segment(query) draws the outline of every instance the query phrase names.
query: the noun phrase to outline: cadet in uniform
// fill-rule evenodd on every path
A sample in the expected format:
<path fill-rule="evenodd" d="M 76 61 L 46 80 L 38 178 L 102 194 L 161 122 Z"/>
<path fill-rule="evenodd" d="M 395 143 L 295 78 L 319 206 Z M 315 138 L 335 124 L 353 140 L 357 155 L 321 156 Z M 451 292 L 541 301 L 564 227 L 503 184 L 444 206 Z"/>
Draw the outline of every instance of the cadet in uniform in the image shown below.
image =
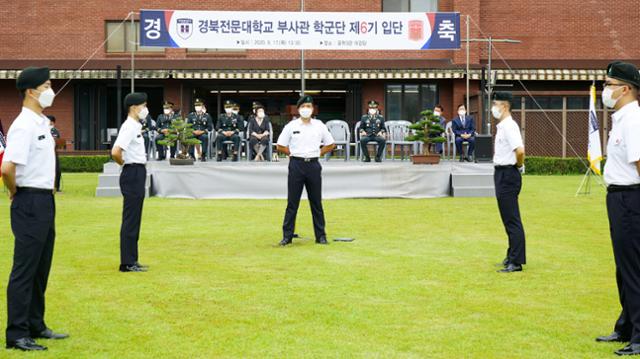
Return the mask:
<path fill-rule="evenodd" d="M 283 238 L 280 243 L 281 247 L 291 244 L 293 239 L 295 222 L 303 187 L 306 188 L 312 213 L 316 244 L 328 244 L 325 231 L 325 221 L 321 198 L 321 173 L 322 167 L 317 159 L 333 150 L 335 146 L 334 140 L 325 124 L 319 120 L 311 118 L 314 110 L 312 96 L 303 96 L 298 100 L 297 105 L 300 117 L 288 123 L 284 128 L 277 141 L 278 151 L 290 156 L 288 171 L 288 201 L 283 224 Z"/>
<path fill-rule="evenodd" d="M 55 163 L 55 143 L 50 130 L 48 118 L 41 112 L 52 105 L 55 96 L 49 78 L 49 69 L 29 67 L 23 70 L 18 77 L 16 85 L 23 98 L 22 110 L 11 126 L 7 136 L 7 145 L 1 168 L 3 182 L 8 191 L 11 202 L 10 216 L 12 230 L 15 238 L 13 260 L 13 265 L 7 289 L 7 311 L 6 347 L 29 351 L 38 351 L 48 349 L 35 343 L 34 339 L 63 339 L 69 335 L 53 333 L 46 325 L 44 320 L 45 308 L 45 293 L 52 260 L 55 237 L 55 204 L 54 195 Z"/>
<path fill-rule="evenodd" d="M 611 335 L 597 338 L 596 341 L 609 342 L 630 342 L 630 344 L 614 353 L 621 355 L 640 355 L 640 260 L 640 186 L 640 108 L 638 104 L 638 95 L 640 87 L 640 74 L 635 66 L 629 63 L 615 62 L 608 65 L 602 98 L 603 104 L 615 110 L 612 116 L 612 125 L 607 147 L 607 159 L 604 170 L 604 179 L 608 186 L 606 201 L 614 256 L 616 267 L 616 277 L 620 302 L 622 310 Z"/>
<path fill-rule="evenodd" d="M 163 105 L 163 113 L 158 116 L 156 123 L 159 134 L 156 138 L 156 143 L 159 154 L 158 160 L 164 160 L 166 157 L 166 147 L 157 143 L 164 139 L 170 128 L 172 121 L 180 117 L 173 111 L 174 103 L 166 101 Z M 171 146 L 170 151 L 171 158 L 175 157 L 176 150 L 176 146 Z"/>
<path fill-rule="evenodd" d="M 522 271 L 522 265 L 526 264 L 525 241 L 525 235 L 520 215 L 518 198 L 522 185 L 522 179 L 521 175 L 524 171 L 524 147 L 519 127 L 512 117 L 511 112 L 512 95 L 508 92 L 496 92 L 493 97 L 492 110 L 492 116 L 498 120 L 493 160 L 495 168 L 494 175 L 495 191 L 501 218 L 507 234 L 509 245 L 506 257 L 501 264 L 505 267 L 498 272 L 507 273 Z"/>
<path fill-rule="evenodd" d="M 201 161 L 205 162 L 207 157 L 207 153 L 209 141 L 209 133 L 213 131 L 213 120 L 211 116 L 204 111 L 203 101 L 197 98 L 194 103 L 194 107 L 195 111 L 190 113 L 187 117 L 187 123 L 194 125 L 192 127 L 195 138 L 201 141 L 200 149 L 199 153 Z M 191 150 L 191 155 L 195 160 L 195 152 L 193 147 Z"/>
<path fill-rule="evenodd" d="M 386 131 L 384 118 L 378 112 L 378 102 L 371 100 L 368 104 L 369 109 L 367 115 L 362 116 L 359 129 L 361 134 L 360 145 L 364 155 L 364 162 L 370 162 L 371 160 L 367 144 L 370 142 L 377 142 L 377 153 L 375 159 L 376 162 L 381 162 L 382 156 L 386 147 L 386 141 L 385 139 Z"/>
<path fill-rule="evenodd" d="M 146 118 L 149 112 L 146 106 L 147 98 L 146 93 L 129 93 L 124 100 L 124 104 L 128 111 L 128 118 L 122 125 L 112 151 L 112 155 L 115 161 L 123 167 L 120 176 L 120 187 L 123 197 L 123 205 L 122 222 L 120 234 L 120 264 L 119 271 L 124 272 L 144 272 L 147 268 L 138 262 L 138 244 L 142 212 L 145 195 L 146 167 L 146 156 L 144 148 L 144 142 L 141 132 L 142 128 L 140 120 Z"/>
<path fill-rule="evenodd" d="M 233 161 L 238 161 L 238 153 L 241 139 L 240 137 L 240 133 L 243 129 L 242 123 L 239 117 L 234 112 L 235 102 L 228 100 L 224 103 L 225 113 L 219 115 L 216 127 L 217 129 L 217 136 L 216 140 L 217 148 L 217 161 L 222 161 L 223 147 L 223 141 L 233 141 Z"/>

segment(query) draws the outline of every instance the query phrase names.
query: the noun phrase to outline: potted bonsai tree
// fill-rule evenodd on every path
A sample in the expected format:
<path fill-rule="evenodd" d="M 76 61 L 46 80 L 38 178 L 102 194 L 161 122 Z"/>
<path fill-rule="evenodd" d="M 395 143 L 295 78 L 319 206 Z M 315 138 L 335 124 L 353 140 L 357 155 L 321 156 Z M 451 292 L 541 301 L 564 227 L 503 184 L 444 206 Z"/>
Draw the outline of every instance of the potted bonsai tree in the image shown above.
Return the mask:
<path fill-rule="evenodd" d="M 194 159 L 189 154 L 191 147 L 202 142 L 194 137 L 192 125 L 182 120 L 182 118 L 177 118 L 172 121 L 169 131 L 163 140 L 158 141 L 158 144 L 165 146 L 172 146 L 179 145 L 179 151 L 176 158 L 170 158 L 170 165 L 194 165 Z"/>
<path fill-rule="evenodd" d="M 434 154 L 430 153 L 430 145 L 438 143 L 442 143 L 446 141 L 442 134 L 445 130 L 440 124 L 440 118 L 434 115 L 431 110 L 426 110 L 420 113 L 421 117 L 420 121 L 416 122 L 408 127 L 415 132 L 406 138 L 407 141 L 419 141 L 423 143 L 423 154 L 411 156 L 413 164 L 438 164 L 440 160 L 440 155 L 436 153 Z"/>

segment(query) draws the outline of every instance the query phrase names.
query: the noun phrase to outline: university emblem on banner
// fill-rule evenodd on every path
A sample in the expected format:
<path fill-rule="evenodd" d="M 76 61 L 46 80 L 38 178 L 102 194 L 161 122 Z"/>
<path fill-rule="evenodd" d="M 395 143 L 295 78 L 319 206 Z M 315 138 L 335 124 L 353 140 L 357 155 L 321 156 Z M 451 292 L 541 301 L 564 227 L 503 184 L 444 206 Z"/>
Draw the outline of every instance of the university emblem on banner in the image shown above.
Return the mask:
<path fill-rule="evenodd" d="M 424 35 L 424 22 L 421 20 L 410 20 L 409 23 L 409 31 L 408 35 L 410 40 L 417 41 L 419 41 L 423 39 Z"/>
<path fill-rule="evenodd" d="M 185 40 L 189 38 L 192 34 L 193 30 L 193 20 L 191 19 L 185 18 L 181 18 L 176 20 L 177 28 L 177 32 L 180 37 Z"/>

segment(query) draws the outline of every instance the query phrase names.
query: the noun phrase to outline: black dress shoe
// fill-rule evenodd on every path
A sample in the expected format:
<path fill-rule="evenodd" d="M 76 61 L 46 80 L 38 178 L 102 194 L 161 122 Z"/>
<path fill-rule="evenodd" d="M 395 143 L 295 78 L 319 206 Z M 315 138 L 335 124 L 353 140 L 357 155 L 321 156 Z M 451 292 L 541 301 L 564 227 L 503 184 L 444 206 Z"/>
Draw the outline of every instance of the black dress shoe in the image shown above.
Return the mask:
<path fill-rule="evenodd" d="M 467 162 L 471 162 L 471 161 L 470 157 L 465 157 L 465 161 Z"/>
<path fill-rule="evenodd" d="M 33 334 L 32 333 L 32 338 L 37 339 L 37 338 L 58 340 L 63 339 L 65 339 L 69 337 L 69 335 L 68 334 L 60 333 L 56 333 L 51 330 L 51 329 L 47 328 L 39 333 Z"/>
<path fill-rule="evenodd" d="M 232 162 L 233 160 L 233 162 L 237 162 L 238 160 L 238 154 L 233 154 Z"/>
<path fill-rule="evenodd" d="M 327 237 L 321 237 L 315 240 L 316 244 L 327 245 L 329 244 L 326 238 Z"/>
<path fill-rule="evenodd" d="M 614 353 L 620 356 L 627 355 L 640 355 L 640 343 L 631 343 L 623 348 L 616 351 Z"/>
<path fill-rule="evenodd" d="M 519 264 L 509 263 L 506 267 L 500 270 L 497 271 L 500 273 L 509 273 L 522 271 L 522 266 Z"/>
<path fill-rule="evenodd" d="M 201 162 L 206 162 L 207 161 L 206 156 L 202 156 L 200 159 Z"/>
<path fill-rule="evenodd" d="M 380 157 L 376 157 L 375 160 L 375 162 L 382 162 L 381 158 Z"/>
<path fill-rule="evenodd" d="M 462 157 L 461 156 L 459 162 L 464 162 L 464 158 Z"/>
<path fill-rule="evenodd" d="M 292 238 L 299 238 L 299 234 L 295 233 L 292 235 Z"/>
<path fill-rule="evenodd" d="M 598 342 L 629 342 L 630 338 L 631 337 L 621 335 L 620 333 L 613 331 L 610 335 L 606 336 L 600 336 L 595 339 Z"/>
<path fill-rule="evenodd" d="M 221 162 L 222 160 L 222 156 L 219 154 L 216 159 L 217 162 Z"/>
<path fill-rule="evenodd" d="M 120 265 L 119 271 L 122 272 L 145 272 L 148 270 L 147 269 L 140 267 L 134 264 L 135 265 Z"/>
<path fill-rule="evenodd" d="M 15 341 L 8 341 L 6 345 L 6 349 L 18 349 L 24 351 L 42 351 L 47 350 L 47 347 L 38 344 L 31 338 L 27 337 L 25 338 L 21 338 Z"/>
<path fill-rule="evenodd" d="M 371 158 L 369 157 L 365 157 L 363 161 L 364 162 L 368 163 L 371 162 Z"/>
<path fill-rule="evenodd" d="M 292 239 L 290 238 L 284 238 L 279 242 L 279 246 L 284 246 L 282 247 L 292 244 Z"/>

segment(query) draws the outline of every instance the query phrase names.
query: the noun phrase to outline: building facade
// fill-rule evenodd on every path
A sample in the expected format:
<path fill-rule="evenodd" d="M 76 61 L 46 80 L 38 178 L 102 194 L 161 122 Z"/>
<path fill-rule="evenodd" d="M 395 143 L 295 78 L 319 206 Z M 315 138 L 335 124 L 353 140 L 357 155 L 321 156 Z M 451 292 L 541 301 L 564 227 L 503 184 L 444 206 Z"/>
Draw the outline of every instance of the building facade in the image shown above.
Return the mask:
<path fill-rule="evenodd" d="M 530 155 L 581 156 L 586 155 L 588 91 L 592 81 L 601 84 L 607 62 L 623 59 L 640 65 L 640 45 L 633 27 L 640 19 L 637 1 L 623 0 L 610 3 L 604 7 L 596 0 L 536 1 L 507 2 L 495 0 L 304 0 L 304 11 L 354 12 L 435 11 L 460 13 L 463 44 L 459 51 L 350 51 L 310 50 L 304 52 L 306 88 L 317 100 L 319 115 L 322 120 L 343 119 L 353 125 L 365 111 L 368 100 L 377 100 L 386 119 L 416 121 L 420 111 L 441 103 L 449 120 L 455 115 L 457 105 L 465 102 L 467 75 L 469 80 L 470 112 L 476 114 L 478 132 L 491 131 L 490 119 L 483 115 L 482 86 L 490 55 L 497 87 L 513 91 L 516 97 L 514 116 L 520 123 Z M 154 118 L 161 113 L 163 100 L 172 101 L 182 113 L 191 112 L 194 98 L 202 98 L 215 120 L 225 100 L 232 99 L 241 104 L 241 112 L 248 113 L 252 100 L 263 102 L 277 132 L 292 116 L 300 87 L 301 51 L 146 48 L 138 46 L 138 13 L 141 8 L 164 9 L 246 11 L 301 11 L 301 2 L 212 0 L 161 1 L 87 1 L 61 0 L 50 6 L 31 0 L 6 3 L 0 10 L 0 117 L 6 130 L 20 110 L 20 99 L 14 85 L 20 69 L 29 66 L 50 66 L 55 90 L 64 87 L 47 113 L 55 115 L 69 151 L 105 150 L 107 129 L 116 128 L 126 114 L 118 113 L 118 66 L 121 70 L 121 98 L 130 91 L 132 54 L 134 58 L 135 90 L 149 93 L 149 108 Z M 495 43 L 491 55 L 486 42 L 469 42 L 469 73 L 467 74 L 466 16 L 469 15 L 469 39 L 514 39 L 521 43 Z M 604 142 L 609 122 L 601 121 Z M 609 115 L 601 108 L 601 120 Z M 132 12 L 134 21 L 125 21 Z"/>

